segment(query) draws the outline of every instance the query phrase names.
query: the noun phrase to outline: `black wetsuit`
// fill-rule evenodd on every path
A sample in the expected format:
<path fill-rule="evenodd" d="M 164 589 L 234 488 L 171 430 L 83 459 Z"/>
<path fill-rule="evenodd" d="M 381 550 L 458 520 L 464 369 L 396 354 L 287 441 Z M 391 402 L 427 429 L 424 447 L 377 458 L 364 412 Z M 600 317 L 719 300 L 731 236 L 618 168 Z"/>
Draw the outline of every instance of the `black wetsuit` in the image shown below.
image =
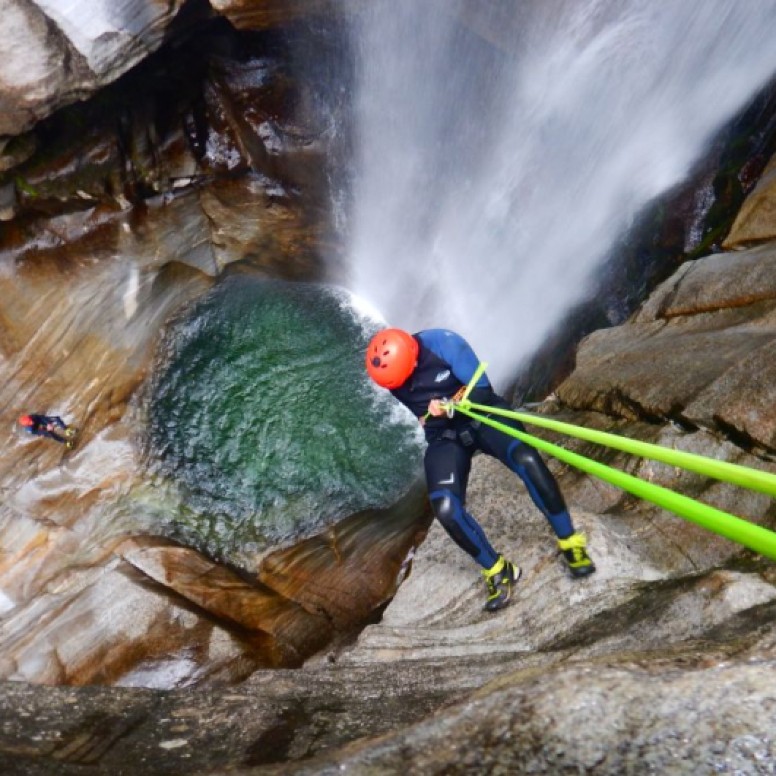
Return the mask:
<path fill-rule="evenodd" d="M 38 414 L 31 414 L 30 417 L 34 423 L 30 426 L 23 427 L 30 433 L 37 436 L 48 437 L 62 443 L 66 443 L 66 438 L 47 428 L 49 425 L 53 425 L 62 430 L 67 430 L 67 424 L 58 416 L 49 416 Z"/>
<path fill-rule="evenodd" d="M 497 458 L 521 478 L 534 502 L 548 520 L 558 538 L 566 538 L 574 532 L 564 499 L 551 473 L 535 448 L 457 412 L 452 418 L 429 416 L 423 425 L 428 445 L 424 460 L 429 496 L 435 515 L 454 541 L 486 569 L 494 565 L 498 557 L 477 521 L 464 507 L 472 456 L 479 451 Z M 454 332 L 442 329 L 430 329 L 413 335 L 419 344 L 418 364 L 409 379 L 391 393 L 419 418 L 423 418 L 432 399 L 450 398 L 470 381 L 480 363 L 469 344 Z M 508 403 L 492 389 L 487 376 L 482 375 L 469 397 L 474 403 L 509 408 Z M 500 422 L 524 431 L 519 422 L 499 416 Z"/>

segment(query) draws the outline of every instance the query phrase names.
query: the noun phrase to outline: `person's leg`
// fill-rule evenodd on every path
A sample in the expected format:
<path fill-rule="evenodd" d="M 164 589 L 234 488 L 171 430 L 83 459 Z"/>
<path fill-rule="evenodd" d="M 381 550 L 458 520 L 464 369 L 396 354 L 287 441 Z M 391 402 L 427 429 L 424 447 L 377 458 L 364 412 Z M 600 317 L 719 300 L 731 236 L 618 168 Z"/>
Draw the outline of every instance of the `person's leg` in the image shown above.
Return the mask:
<path fill-rule="evenodd" d="M 565 501 L 555 479 L 537 451 L 532 447 L 493 428 L 483 425 L 478 431 L 480 445 L 484 452 L 498 459 L 519 476 L 525 485 L 534 503 L 545 516 L 559 539 L 564 539 L 571 535 L 574 531 Z M 509 423 L 520 430 L 525 430 L 516 420 Z"/>
<path fill-rule="evenodd" d="M 479 440 L 483 451 L 497 458 L 520 477 L 533 501 L 546 518 L 557 537 L 559 546 L 570 570 L 574 576 L 585 576 L 596 570 L 586 551 L 585 536 L 575 531 L 567 506 L 556 480 L 539 453 L 535 448 L 502 432 L 483 425 L 478 432 Z M 519 430 L 525 430 L 521 423 L 510 419 L 508 423 Z"/>
<path fill-rule="evenodd" d="M 519 568 L 507 561 L 494 550 L 478 522 L 464 507 L 466 488 L 471 465 L 471 453 L 455 441 L 444 439 L 429 444 L 425 457 L 425 469 L 430 501 L 435 515 L 453 541 L 482 567 L 489 594 L 485 609 L 492 611 L 505 607 L 510 600 L 512 587 L 521 574 Z"/>
<path fill-rule="evenodd" d="M 473 516 L 464 509 L 465 492 L 471 465 L 471 457 L 464 447 L 452 440 L 443 439 L 439 441 L 430 443 L 426 451 L 424 461 L 429 497 L 434 514 L 455 543 L 472 557 L 484 568 L 490 568 L 498 557 L 498 553 L 493 549 L 480 525 Z"/>

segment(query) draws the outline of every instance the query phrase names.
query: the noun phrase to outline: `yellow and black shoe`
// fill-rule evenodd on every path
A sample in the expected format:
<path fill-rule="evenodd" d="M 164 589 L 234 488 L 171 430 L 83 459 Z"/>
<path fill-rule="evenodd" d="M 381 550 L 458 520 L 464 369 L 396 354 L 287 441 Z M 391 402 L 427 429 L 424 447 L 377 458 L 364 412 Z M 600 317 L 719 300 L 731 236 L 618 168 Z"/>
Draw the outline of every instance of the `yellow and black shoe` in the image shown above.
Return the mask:
<path fill-rule="evenodd" d="M 574 577 L 584 577 L 594 573 L 596 569 L 594 564 L 586 551 L 586 537 L 580 533 L 575 533 L 565 539 L 558 539 L 558 545 L 569 570 Z"/>
<path fill-rule="evenodd" d="M 517 583 L 521 575 L 521 568 L 506 560 L 500 555 L 495 564 L 489 569 L 481 572 L 485 580 L 488 591 L 488 599 L 483 609 L 490 611 L 496 611 L 507 606 L 511 598 L 513 586 Z"/>

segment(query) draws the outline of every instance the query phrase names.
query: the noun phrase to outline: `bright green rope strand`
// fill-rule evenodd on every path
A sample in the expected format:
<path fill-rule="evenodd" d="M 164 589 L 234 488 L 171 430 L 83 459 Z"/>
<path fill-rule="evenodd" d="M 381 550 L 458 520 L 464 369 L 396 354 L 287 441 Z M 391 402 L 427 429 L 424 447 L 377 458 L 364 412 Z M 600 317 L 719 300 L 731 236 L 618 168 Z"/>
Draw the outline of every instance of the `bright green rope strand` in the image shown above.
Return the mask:
<path fill-rule="evenodd" d="M 631 439 L 605 432 L 590 429 L 539 416 L 472 403 L 468 403 L 464 406 L 476 411 L 507 417 L 638 456 L 658 461 L 743 487 L 776 497 L 776 475 L 770 473 L 723 461 L 719 461 L 695 454 L 663 447 L 658 445 Z M 456 404 L 456 409 L 460 411 L 461 407 Z"/>
<path fill-rule="evenodd" d="M 653 484 L 565 449 L 556 445 L 513 428 L 493 419 L 472 411 L 466 406 L 484 406 L 467 404 L 455 404 L 455 410 L 465 415 L 497 429 L 555 457 L 638 497 L 651 502 L 728 539 L 735 541 L 776 561 L 776 533 L 658 485 Z M 494 408 L 487 407 L 485 411 L 494 412 Z"/>

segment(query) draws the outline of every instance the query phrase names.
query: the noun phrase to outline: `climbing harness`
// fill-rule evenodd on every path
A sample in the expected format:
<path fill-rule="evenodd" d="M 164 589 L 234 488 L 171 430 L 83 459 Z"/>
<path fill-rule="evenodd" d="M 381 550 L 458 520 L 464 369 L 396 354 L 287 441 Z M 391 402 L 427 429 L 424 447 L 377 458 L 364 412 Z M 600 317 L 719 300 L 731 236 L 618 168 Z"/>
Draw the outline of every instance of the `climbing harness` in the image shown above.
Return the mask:
<path fill-rule="evenodd" d="M 738 517 L 661 486 L 651 483 L 509 426 L 490 416 L 496 415 L 534 425 L 641 457 L 654 460 L 776 497 L 776 475 L 746 467 L 611 434 L 557 421 L 541 416 L 473 403 L 468 400 L 468 395 L 487 367 L 483 361 L 459 399 L 442 403 L 445 410 L 460 413 L 503 432 L 587 473 L 599 478 L 642 499 L 649 501 L 707 529 L 776 561 L 776 533 Z"/>

